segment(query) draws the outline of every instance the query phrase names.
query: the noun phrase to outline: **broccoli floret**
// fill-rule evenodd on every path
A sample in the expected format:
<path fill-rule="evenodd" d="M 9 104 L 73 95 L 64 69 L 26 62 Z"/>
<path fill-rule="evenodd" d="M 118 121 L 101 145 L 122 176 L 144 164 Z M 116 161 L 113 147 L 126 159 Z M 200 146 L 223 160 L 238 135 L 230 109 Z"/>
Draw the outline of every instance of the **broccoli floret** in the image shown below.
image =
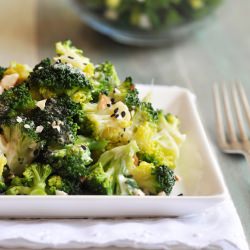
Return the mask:
<path fill-rule="evenodd" d="M 63 182 L 61 176 L 55 175 L 52 176 L 48 179 L 47 184 L 46 192 L 51 195 L 55 195 L 57 190 L 59 190 L 64 191 L 62 190 Z"/>
<path fill-rule="evenodd" d="M 66 63 L 70 64 L 74 67 L 84 71 L 86 65 L 90 64 L 89 58 L 83 56 L 83 51 L 73 46 L 71 41 L 69 40 L 67 40 L 63 42 L 57 42 L 56 45 L 56 52 L 58 56 L 53 59 L 56 61 L 61 61 L 62 63 Z"/>
<path fill-rule="evenodd" d="M 39 135 L 50 145 L 56 145 L 58 144 L 63 145 L 71 143 L 77 138 L 78 123 L 82 118 L 82 111 L 79 105 L 71 101 L 66 97 L 64 96 L 56 99 L 52 98 L 47 100 L 46 101 L 44 109 L 37 108 L 32 111 L 30 115 L 36 126 L 43 128 Z"/>
<path fill-rule="evenodd" d="M 32 70 L 29 66 L 25 64 L 21 64 L 14 62 L 12 62 L 9 67 L 5 70 L 4 75 L 18 74 L 18 78 L 17 83 L 19 84 L 27 79 L 29 75 Z"/>
<path fill-rule="evenodd" d="M 81 97 L 80 101 L 83 102 L 84 99 L 85 103 L 91 99 L 91 87 L 83 72 L 78 69 L 66 64 L 58 62 L 52 65 L 50 59 L 45 59 L 37 65 L 35 67 L 33 71 L 30 75 L 28 81 L 33 94 L 37 92 L 44 98 L 49 98 L 66 94 L 73 97 L 73 99 L 77 99 L 76 96 L 77 94 L 81 93 Z"/>
<path fill-rule="evenodd" d="M 109 62 L 104 62 L 104 63 L 96 65 L 93 76 L 90 80 L 91 84 L 93 88 L 92 95 L 93 102 L 97 102 L 100 94 L 104 94 L 109 95 L 110 92 L 121 83 L 119 79 L 116 71 L 114 65 Z"/>
<path fill-rule="evenodd" d="M 5 192 L 6 187 L 3 175 L 4 168 L 7 163 L 7 160 L 5 156 L 0 152 L 0 192 L 1 194 L 4 190 Z"/>
<path fill-rule="evenodd" d="M 19 114 L 28 112 L 35 107 L 35 103 L 30 94 L 29 90 L 25 84 L 21 84 L 8 90 L 5 90 L 0 97 L 0 119 L 2 119 L 6 117 L 13 117 Z"/>
<path fill-rule="evenodd" d="M 46 183 L 47 179 L 52 172 L 51 166 L 47 165 L 43 165 L 35 163 L 34 163 L 26 167 L 22 178 L 16 177 L 12 180 L 11 185 L 7 190 L 6 193 L 8 195 L 47 195 L 46 190 Z"/>
<path fill-rule="evenodd" d="M 139 96 L 138 95 L 139 93 L 134 84 L 131 77 L 127 77 L 124 82 L 120 84 L 117 88 L 114 88 L 112 96 L 114 98 L 115 102 L 120 101 L 124 102 L 128 107 L 130 110 L 135 108 L 136 107 L 140 104 Z"/>
<path fill-rule="evenodd" d="M 35 131 L 35 127 L 33 122 L 23 116 L 19 116 L 19 117 L 6 120 L 2 120 L 0 123 L 1 130 L 0 137 L 0 152 L 4 153 L 7 159 L 8 166 L 13 173 L 19 175 L 23 172 L 25 165 L 29 164 L 36 158 L 39 153 L 39 150 L 43 147 L 43 142 Z"/>
<path fill-rule="evenodd" d="M 46 163 L 50 164 L 56 173 L 57 173 L 61 176 L 68 178 L 72 178 L 79 179 L 79 177 L 84 176 L 86 173 L 86 166 L 88 166 L 92 161 L 90 150 L 89 151 L 88 147 L 82 144 L 69 144 L 65 146 L 65 147 L 57 149 L 49 148 L 44 154 L 44 158 Z"/>
<path fill-rule="evenodd" d="M 82 130 L 83 134 L 89 135 L 90 131 L 91 131 L 94 138 L 98 140 L 100 138 L 107 140 L 114 144 L 119 143 L 127 143 L 129 139 L 129 135 L 126 132 L 126 128 L 131 125 L 131 116 L 127 106 L 123 102 L 118 102 L 112 105 L 110 100 L 106 95 L 102 95 L 98 103 L 89 103 L 85 105 L 84 109 L 86 117 L 85 123 L 86 125 Z M 86 132 L 83 131 L 86 130 Z"/>
<path fill-rule="evenodd" d="M 180 132 L 178 126 L 175 124 L 170 124 L 166 119 L 162 113 L 159 113 L 158 119 L 156 123 L 147 121 L 140 124 L 137 128 L 133 136 L 137 143 L 141 151 L 140 153 L 148 158 L 152 158 L 160 165 L 165 165 L 171 168 L 171 169 L 175 168 L 176 164 L 176 160 L 178 159 L 180 152 L 180 146 L 185 139 L 185 135 Z"/>
<path fill-rule="evenodd" d="M 61 191 L 69 195 L 77 195 L 82 194 L 82 184 L 79 179 L 62 178 L 61 176 L 57 175 L 52 175 L 48 180 L 48 182 L 46 192 L 50 195 L 56 195 L 58 191 Z"/>
<path fill-rule="evenodd" d="M 6 68 L 0 66 L 0 80 L 3 78 Z"/>
<path fill-rule="evenodd" d="M 78 136 L 77 141 L 76 139 L 76 144 L 80 144 L 85 145 L 92 151 L 93 150 L 99 150 L 101 151 L 105 149 L 108 143 L 107 141 L 102 139 L 96 140 L 90 137 Z"/>
<path fill-rule="evenodd" d="M 111 195 L 137 195 L 142 194 L 142 191 L 139 189 L 135 180 L 131 178 L 130 169 L 135 168 L 135 162 L 134 158 L 139 149 L 135 141 L 131 141 L 129 144 L 122 146 L 117 147 L 103 153 L 100 157 L 97 163 L 89 168 L 89 172 L 85 179 L 84 184 L 86 189 L 93 193 Z"/>
<path fill-rule="evenodd" d="M 138 126 L 144 122 L 157 123 L 159 116 L 161 112 L 159 110 L 155 110 L 150 102 L 142 102 L 136 107 L 134 116 L 133 117 L 133 127 L 137 127 Z"/>
<path fill-rule="evenodd" d="M 173 170 L 172 170 L 166 166 L 162 165 L 163 166 L 155 166 L 154 164 L 145 162 L 146 161 L 142 161 L 139 165 L 131 170 L 131 173 L 133 177 L 136 181 L 139 187 L 146 193 L 155 195 L 163 191 L 168 195 L 170 194 L 175 183 L 175 176 Z"/>
<path fill-rule="evenodd" d="M 87 177 L 84 182 L 84 188 L 85 188 L 91 193 L 103 195 L 113 195 L 114 193 L 114 182 L 113 178 L 114 173 L 114 169 L 112 168 L 105 170 L 102 164 L 102 163 L 99 162 L 94 165 L 90 167 Z"/>

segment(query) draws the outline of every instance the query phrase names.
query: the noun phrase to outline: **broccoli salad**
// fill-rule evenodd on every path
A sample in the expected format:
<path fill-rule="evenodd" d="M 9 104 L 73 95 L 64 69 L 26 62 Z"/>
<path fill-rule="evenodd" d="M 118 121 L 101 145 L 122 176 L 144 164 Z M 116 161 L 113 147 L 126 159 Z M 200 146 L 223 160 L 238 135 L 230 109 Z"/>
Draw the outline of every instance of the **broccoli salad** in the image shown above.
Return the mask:
<path fill-rule="evenodd" d="M 90 0 L 79 0 L 78 3 L 83 5 L 98 15 L 111 22 L 115 23 L 121 27 L 128 27 L 143 30 L 147 30 L 158 29 L 175 25 L 199 18 L 205 15 L 218 5 L 223 0 Z"/>
<path fill-rule="evenodd" d="M 139 99 L 138 92 L 131 77 L 127 77 L 124 81 L 120 81 L 113 64 L 106 62 L 99 64 L 94 64 L 78 49 L 69 41 L 56 43 L 56 56 L 52 59 L 47 58 L 43 60 L 32 69 L 26 65 L 15 63 L 11 63 L 9 67 L 0 67 L 0 193 L 6 195 L 156 195 L 169 195 L 178 179 L 174 172 L 180 152 L 180 147 L 186 136 L 179 131 L 179 119 L 172 114 L 165 114 L 160 110 L 154 109 L 151 103 Z"/>

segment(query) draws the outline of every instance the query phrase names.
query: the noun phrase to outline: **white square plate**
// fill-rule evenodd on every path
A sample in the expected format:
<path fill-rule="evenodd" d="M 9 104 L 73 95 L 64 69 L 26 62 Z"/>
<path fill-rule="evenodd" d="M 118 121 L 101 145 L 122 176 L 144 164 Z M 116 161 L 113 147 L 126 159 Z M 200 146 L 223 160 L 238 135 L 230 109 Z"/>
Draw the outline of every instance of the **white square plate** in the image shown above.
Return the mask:
<path fill-rule="evenodd" d="M 0 196 L 0 217 L 22 218 L 26 217 L 31 218 L 66 218 L 89 217 L 116 217 L 121 216 L 132 217 L 155 216 L 180 216 L 192 214 L 203 210 L 224 200 L 227 194 L 224 182 L 217 162 L 212 152 L 200 120 L 195 103 L 195 97 L 188 91 L 179 87 L 156 86 L 152 87 L 143 85 L 138 85 L 141 95 L 145 96 L 152 90 L 152 102 L 156 108 L 163 109 L 166 113 L 170 112 L 177 115 L 181 121 L 181 130 L 187 135 L 187 139 L 182 148 L 181 155 L 176 171 L 182 180 L 175 187 L 171 196 L 95 196 L 32 196 Z M 183 196 L 176 195 L 183 192 Z"/>

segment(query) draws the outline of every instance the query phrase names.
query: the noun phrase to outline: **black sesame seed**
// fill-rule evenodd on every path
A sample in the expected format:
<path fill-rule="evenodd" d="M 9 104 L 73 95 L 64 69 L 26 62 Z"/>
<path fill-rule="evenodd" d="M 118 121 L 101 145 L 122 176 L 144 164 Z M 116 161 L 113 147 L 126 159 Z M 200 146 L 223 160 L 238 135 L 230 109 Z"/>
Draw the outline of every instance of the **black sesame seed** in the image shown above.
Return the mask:
<path fill-rule="evenodd" d="M 120 108 L 116 108 L 114 111 L 114 113 L 117 113 L 119 109 Z"/>
<path fill-rule="evenodd" d="M 111 117 L 115 117 L 115 114 L 112 114 Z"/>
<path fill-rule="evenodd" d="M 126 128 L 123 128 L 124 132 L 126 131 Z"/>
<path fill-rule="evenodd" d="M 181 194 L 178 194 L 178 196 L 183 196 L 183 193 L 179 193 Z"/>
<path fill-rule="evenodd" d="M 125 111 L 122 111 L 121 114 L 122 117 L 125 117 L 126 113 Z"/>
<path fill-rule="evenodd" d="M 108 102 L 107 107 L 111 107 L 111 103 L 110 105 Z"/>
<path fill-rule="evenodd" d="M 119 116 L 119 114 L 117 114 L 116 113 L 115 118 L 118 118 Z"/>
<path fill-rule="evenodd" d="M 83 150 L 86 150 L 87 149 L 86 146 L 83 145 L 81 146 Z"/>
<path fill-rule="evenodd" d="M 114 104 L 115 102 L 114 98 L 111 98 L 111 103 Z"/>
<path fill-rule="evenodd" d="M 75 57 L 69 56 L 68 57 L 68 58 L 73 60 L 74 58 Z"/>

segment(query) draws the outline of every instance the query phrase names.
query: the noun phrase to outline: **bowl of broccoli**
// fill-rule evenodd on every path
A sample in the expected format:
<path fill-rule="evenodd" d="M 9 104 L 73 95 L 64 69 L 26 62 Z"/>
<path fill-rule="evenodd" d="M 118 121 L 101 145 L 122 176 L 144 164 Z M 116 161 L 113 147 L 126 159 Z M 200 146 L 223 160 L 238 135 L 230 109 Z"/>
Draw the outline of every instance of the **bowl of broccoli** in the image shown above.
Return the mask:
<path fill-rule="evenodd" d="M 82 51 L 73 46 L 70 41 L 56 43 L 56 57 L 43 59 L 32 69 L 26 65 L 14 63 L 7 67 L 0 67 L 0 192 L 4 195 L 133 195 L 169 195 L 178 179 L 174 172 L 180 153 L 180 148 L 186 136 L 179 130 L 179 119 L 173 114 L 166 114 L 161 110 L 155 109 L 150 102 L 140 99 L 138 91 L 131 77 L 120 80 L 112 63 L 106 62 L 99 64 L 93 64 L 88 58 L 84 56 Z"/>
<path fill-rule="evenodd" d="M 190 34 L 203 24 L 200 20 L 207 16 L 210 13 L 223 1 L 221 0 L 137 0 L 72 0 L 73 5 L 83 21 L 91 27 L 101 33 L 108 36 L 117 41 L 126 44 L 141 46 L 150 46 L 168 44 L 181 40 Z"/>

